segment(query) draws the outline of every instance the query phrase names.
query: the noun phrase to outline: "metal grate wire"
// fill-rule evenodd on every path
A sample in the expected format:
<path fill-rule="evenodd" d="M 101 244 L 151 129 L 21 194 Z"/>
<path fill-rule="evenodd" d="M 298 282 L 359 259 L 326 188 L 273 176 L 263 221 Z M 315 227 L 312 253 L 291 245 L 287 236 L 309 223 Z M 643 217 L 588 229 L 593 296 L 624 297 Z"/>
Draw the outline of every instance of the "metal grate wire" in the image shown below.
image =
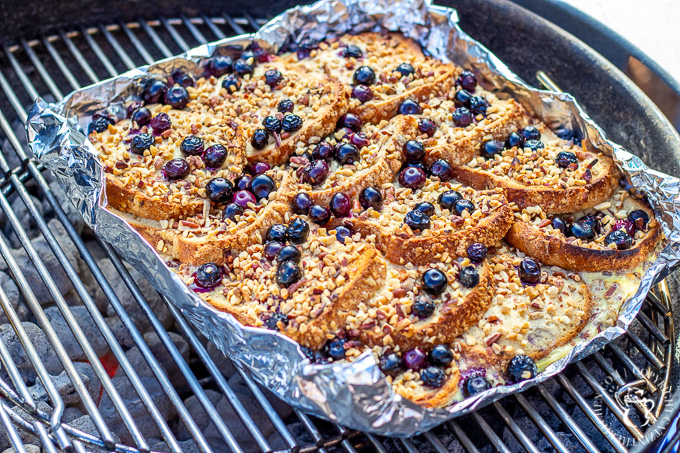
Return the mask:
<path fill-rule="evenodd" d="M 8 150 L 0 155 L 0 209 L 82 349 L 133 442 L 129 446 L 119 443 L 86 387 L 5 238 L 0 234 L 0 254 L 36 323 L 41 327 L 96 429 L 96 433 L 87 433 L 62 422 L 66 406 L 4 289 L 0 287 L 0 304 L 31 363 L 32 369 L 48 395 L 49 411 L 37 403 L 7 347 L 0 340 L 0 362 L 9 380 L 0 379 L 0 423 L 6 428 L 9 441 L 17 452 L 25 452 L 20 434 L 28 432 L 37 438 L 45 451 L 90 451 L 149 452 L 150 446 L 115 386 L 45 264 L 46 256 L 40 256 L 13 206 L 18 196 L 98 329 L 171 452 L 184 451 L 175 431 L 171 428 L 94 301 L 92 295 L 64 251 L 60 241 L 70 240 L 125 328 L 130 341 L 139 350 L 175 411 L 200 452 L 214 451 L 182 400 L 194 395 L 219 433 L 224 448 L 237 453 L 245 450 L 219 414 L 206 391 L 215 390 L 225 397 L 260 451 L 273 452 L 272 441 L 261 432 L 262 420 L 255 420 L 209 354 L 203 340 L 169 301 L 164 300 L 174 319 L 176 329 L 191 345 L 191 361 L 186 361 L 122 261 L 108 244 L 99 243 L 186 382 L 186 389 L 177 389 L 153 353 L 92 251 L 75 228 L 48 183 L 42 168 L 32 160 L 16 129 L 27 118 L 26 108 L 38 94 L 58 101 L 67 92 L 210 41 L 255 30 L 264 22 L 248 16 L 242 18 L 201 16 L 176 18 L 93 26 L 17 42 L 0 50 L 0 128 Z M 556 451 L 564 453 L 571 451 L 545 418 L 556 418 L 586 452 L 599 452 L 593 432 L 603 436 L 609 451 L 625 453 L 628 449 L 607 418 L 597 411 L 581 392 L 589 387 L 634 439 L 641 440 L 646 429 L 639 416 L 633 417 L 609 394 L 591 371 L 594 364 L 615 383 L 618 392 L 637 385 L 658 401 L 653 417 L 658 419 L 669 382 L 675 337 L 667 289 L 663 281 L 646 302 L 634 328 L 623 338 L 589 358 L 570 367 L 567 372 L 523 394 L 513 396 L 412 439 L 396 440 L 355 432 L 316 419 L 295 410 L 285 420 L 280 417 L 263 391 L 244 370 L 236 369 L 255 400 L 277 432 L 279 449 L 295 452 L 422 451 L 448 452 L 451 447 L 470 452 L 495 450 L 515 453 L 502 433 L 506 427 L 524 451 L 539 452 L 539 442 L 544 439 Z M 37 194 L 53 211 L 69 238 L 57 237 L 32 197 Z M 567 403 L 575 405 L 596 428 L 581 426 L 565 408 Z M 539 433 L 531 437 L 516 421 L 513 414 L 525 413 Z M 643 368 L 630 359 L 633 351 L 645 357 Z M 548 387 L 562 389 L 566 397 L 559 401 Z M 291 431 L 292 423 L 304 427 L 305 437 Z M 663 377 L 653 383 L 649 378 L 650 372 Z M 586 383 L 575 386 L 575 379 Z"/>

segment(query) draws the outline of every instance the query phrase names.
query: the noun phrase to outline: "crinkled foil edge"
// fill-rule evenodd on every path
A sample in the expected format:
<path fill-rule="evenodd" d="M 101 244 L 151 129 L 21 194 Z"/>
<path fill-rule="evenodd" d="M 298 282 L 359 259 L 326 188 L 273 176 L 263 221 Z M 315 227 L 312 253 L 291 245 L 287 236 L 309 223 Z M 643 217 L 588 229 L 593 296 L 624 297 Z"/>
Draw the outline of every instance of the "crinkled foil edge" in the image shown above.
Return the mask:
<path fill-rule="evenodd" d="M 226 355 L 251 371 L 255 379 L 292 405 L 309 413 L 351 428 L 387 436 L 406 437 L 425 431 L 447 420 L 545 380 L 564 369 L 567 364 L 596 350 L 625 332 L 657 278 L 677 263 L 680 257 L 680 180 L 650 169 L 640 159 L 608 140 L 603 132 L 584 112 L 570 95 L 534 89 L 517 77 L 495 56 L 459 28 L 455 10 L 431 5 L 428 0 L 322 0 L 313 5 L 291 9 L 272 20 L 254 35 L 245 35 L 200 46 L 177 57 L 135 69 L 117 77 L 74 92 L 55 105 L 38 99 L 30 112 L 26 127 L 30 145 L 35 157 L 50 169 L 70 196 L 73 203 L 98 236 L 109 243 L 180 309 L 183 314 Z M 479 74 L 496 89 L 513 95 L 554 130 L 567 129 L 577 132 L 594 147 L 612 156 L 634 186 L 646 192 L 664 229 L 668 242 L 658 258 L 647 270 L 636 294 L 624 303 L 617 323 L 586 342 L 578 343 L 569 354 L 550 365 L 534 379 L 494 388 L 444 409 L 423 408 L 395 394 L 384 378 L 370 352 L 349 364 L 310 365 L 295 342 L 275 332 L 243 326 L 232 317 L 204 303 L 168 268 L 160 257 L 130 225 L 101 206 L 105 203 L 103 171 L 95 149 L 83 132 L 95 112 L 104 110 L 124 118 L 124 101 L 140 94 L 137 80 L 152 75 L 167 75 L 180 68 L 191 72 L 197 70 L 197 62 L 223 47 L 256 39 L 275 50 L 290 42 L 310 38 L 319 39 L 345 33 L 369 30 L 377 27 L 399 31 L 417 40 L 435 57 L 452 61 Z"/>

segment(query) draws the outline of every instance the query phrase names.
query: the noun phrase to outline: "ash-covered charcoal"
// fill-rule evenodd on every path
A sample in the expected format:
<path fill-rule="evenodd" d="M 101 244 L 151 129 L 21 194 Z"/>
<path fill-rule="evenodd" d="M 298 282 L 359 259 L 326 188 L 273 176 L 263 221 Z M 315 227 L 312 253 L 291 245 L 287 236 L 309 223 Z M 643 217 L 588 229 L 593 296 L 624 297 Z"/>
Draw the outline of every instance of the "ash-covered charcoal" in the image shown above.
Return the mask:
<path fill-rule="evenodd" d="M 35 382 L 36 374 L 31 362 L 14 330 L 10 324 L 4 324 L 0 326 L 0 339 L 4 344 L 13 360 L 26 382 L 31 383 Z M 42 362 L 47 372 L 53 375 L 60 374 L 63 368 L 53 348 L 40 327 L 30 322 L 23 322 L 22 325 Z M 0 370 L 0 374 L 4 375 L 4 370 Z"/>
<path fill-rule="evenodd" d="M 7 274 L 3 272 L 0 272 L 0 286 L 7 297 L 11 305 L 17 313 L 19 319 L 23 321 L 27 319 L 28 314 L 26 308 L 21 301 L 21 297 L 20 292 L 13 279 Z M 4 310 L 0 309 L 0 324 L 4 324 L 9 322 Z"/>
<path fill-rule="evenodd" d="M 94 424 L 90 415 L 84 415 L 68 423 L 71 427 L 79 430 L 94 436 L 99 437 L 100 433 L 99 432 Z M 125 442 L 125 437 L 121 438 L 116 434 L 122 431 L 115 431 L 111 430 L 113 439 L 117 443 L 122 441 Z M 127 430 L 122 430 L 125 432 L 127 433 Z M 108 421 L 107 419 L 104 420 Z"/>
<path fill-rule="evenodd" d="M 192 439 L 178 442 L 181 450 L 184 453 L 200 453 L 200 450 L 195 440 Z M 149 439 L 148 442 L 151 450 L 154 451 L 163 452 L 170 451 L 170 449 L 166 442 L 162 441 L 158 439 Z"/>
<path fill-rule="evenodd" d="M 32 446 L 41 445 L 41 443 L 38 438 L 34 436 L 29 432 L 25 430 L 17 430 L 23 444 Z M 12 451 L 16 451 L 13 449 L 9 437 L 9 432 L 5 429 L 0 429 L 0 448 L 3 452 L 7 449 L 12 448 Z M 32 420 L 33 418 L 19 406 L 12 406 L 10 409 L 26 420 Z M 46 403 L 41 401 L 37 403 L 37 408 L 48 413 L 52 413 L 52 407 Z M 33 449 L 32 452 L 40 453 L 39 447 L 37 450 Z"/>
<path fill-rule="evenodd" d="M 88 360 L 76 338 L 58 307 L 54 306 L 45 309 L 44 311 L 52 326 L 58 333 L 61 342 L 68 353 L 71 360 L 78 361 Z M 97 327 L 88 310 L 85 306 L 74 306 L 69 309 L 78 324 L 99 358 L 110 352 L 109 346 L 104 337 Z"/>
<path fill-rule="evenodd" d="M 79 234 L 83 233 L 85 227 L 85 223 L 81 215 L 77 211 L 73 205 L 70 198 L 56 180 L 49 181 L 49 186 L 68 218 L 69 222 L 73 225 Z M 57 217 L 51 204 L 46 200 L 43 205 L 43 212 L 46 217 Z"/>
<path fill-rule="evenodd" d="M 51 376 L 51 379 L 55 386 L 65 405 L 70 406 L 81 406 L 82 400 L 76 390 L 70 378 L 64 370 L 63 372 L 56 376 Z M 90 364 L 85 362 L 74 362 L 74 366 L 78 372 L 83 383 L 86 387 L 91 398 L 96 402 L 99 400 L 101 388 L 100 382 Z M 51 402 L 47 393 L 40 380 L 36 380 L 36 384 L 28 388 L 32 396 L 36 401 L 40 401 Z"/>
<path fill-rule="evenodd" d="M 156 360 L 158 360 L 165 370 L 167 375 L 176 388 L 181 388 L 187 385 L 186 380 L 179 367 L 159 338 L 156 332 L 148 332 L 144 335 L 144 339 Z M 187 340 L 183 337 L 173 332 L 168 332 L 168 335 L 184 360 L 188 362 L 191 350 Z"/>
<path fill-rule="evenodd" d="M 38 237 L 40 233 L 36 223 L 22 199 L 17 195 L 15 195 L 11 203 L 11 207 L 17 218 L 20 224 L 30 239 Z M 3 227 L 3 232 L 8 239 L 12 248 L 21 248 L 21 243 L 15 233 L 10 222 L 7 219 Z M 29 194 L 30 198 L 35 205 L 38 211 L 42 216 L 43 210 L 43 204 L 39 199 Z"/>

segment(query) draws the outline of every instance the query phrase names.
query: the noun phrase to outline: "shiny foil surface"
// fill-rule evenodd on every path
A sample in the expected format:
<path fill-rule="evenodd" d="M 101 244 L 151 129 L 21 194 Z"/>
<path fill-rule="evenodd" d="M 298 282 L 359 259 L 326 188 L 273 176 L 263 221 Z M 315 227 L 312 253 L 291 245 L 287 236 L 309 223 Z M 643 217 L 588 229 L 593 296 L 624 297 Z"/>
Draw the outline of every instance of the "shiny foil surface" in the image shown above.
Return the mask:
<path fill-rule="evenodd" d="M 602 130 L 592 122 L 570 95 L 538 90 L 528 86 L 483 46 L 458 28 L 456 10 L 432 5 L 427 0 L 322 0 L 312 5 L 294 8 L 273 19 L 254 35 L 244 35 L 197 47 L 181 55 L 130 71 L 120 76 L 74 92 L 55 105 L 38 99 L 30 112 L 26 127 L 30 145 L 35 157 L 53 172 L 87 222 L 99 237 L 108 242 L 161 292 L 170 299 L 193 324 L 229 357 L 252 372 L 255 379 L 292 405 L 312 414 L 351 428 L 388 436 L 410 436 L 542 381 L 561 371 L 570 361 L 593 352 L 625 332 L 636 315 L 647 293 L 656 280 L 678 262 L 680 255 L 680 180 L 650 169 L 638 158 L 607 139 Z M 578 344 L 564 357 L 550 365 L 534 379 L 495 388 L 443 409 L 423 408 L 395 394 L 381 373 L 370 350 L 354 362 L 310 365 L 295 342 L 276 332 L 243 326 L 232 317 L 201 301 L 166 265 L 154 249 L 127 223 L 102 207 L 105 203 L 103 168 L 85 132 L 93 114 L 105 110 L 109 115 L 124 119 L 127 104 L 139 98 L 142 88 L 138 82 L 150 76 L 166 76 L 179 69 L 199 75 L 198 62 L 228 45 L 243 44 L 257 38 L 263 47 L 276 51 L 289 43 L 308 38 L 318 39 L 381 28 L 400 32 L 419 41 L 430 54 L 472 70 L 495 89 L 513 96 L 555 131 L 569 129 L 585 139 L 589 145 L 614 158 L 633 186 L 646 192 L 666 235 L 667 242 L 661 254 L 645 273 L 637 293 L 623 304 L 617 324 Z"/>

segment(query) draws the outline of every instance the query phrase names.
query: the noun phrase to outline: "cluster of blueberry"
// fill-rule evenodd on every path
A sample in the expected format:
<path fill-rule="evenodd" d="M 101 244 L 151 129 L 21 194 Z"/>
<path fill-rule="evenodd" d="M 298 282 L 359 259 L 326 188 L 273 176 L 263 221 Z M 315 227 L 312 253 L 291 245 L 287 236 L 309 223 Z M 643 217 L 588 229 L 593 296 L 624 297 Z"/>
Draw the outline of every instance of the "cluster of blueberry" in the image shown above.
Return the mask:
<path fill-rule="evenodd" d="M 247 75 L 252 75 L 257 64 L 258 63 L 269 61 L 269 55 L 257 45 L 254 41 L 235 61 L 230 55 L 219 55 L 207 60 L 206 67 L 206 75 L 211 75 L 215 77 L 220 77 L 227 74 L 222 83 L 222 87 L 226 89 L 230 94 L 240 89 L 241 85 L 241 79 Z M 270 75 L 266 81 L 271 86 L 277 85 L 282 79 L 279 72 L 277 81 L 277 75 Z"/>
<path fill-rule="evenodd" d="M 396 353 L 389 353 L 380 358 L 379 365 L 380 369 L 386 374 L 391 376 L 395 376 L 407 369 L 419 372 L 421 379 L 426 386 L 433 388 L 439 388 L 443 386 L 447 379 L 445 369 L 450 365 L 453 360 L 453 354 L 449 347 L 445 345 L 437 345 L 427 354 L 418 348 L 411 349 L 401 356 Z"/>
<path fill-rule="evenodd" d="M 496 155 L 500 155 L 504 149 L 521 148 L 523 149 L 528 148 L 534 151 L 546 147 L 541 140 L 541 132 L 534 126 L 528 126 L 517 132 L 512 132 L 506 140 L 505 143 L 499 140 L 494 139 L 485 141 L 482 145 L 481 154 L 485 159 L 493 159 Z M 574 153 L 568 152 L 559 152 L 557 163 L 562 168 L 566 168 L 574 161 L 578 167 L 578 160 Z M 562 165 L 568 161 L 566 165 Z"/>
<path fill-rule="evenodd" d="M 406 214 L 404 221 L 413 231 L 420 231 L 429 229 L 431 224 L 431 217 L 435 212 L 435 206 L 429 202 L 421 202 L 415 206 L 415 208 Z M 473 202 L 464 198 L 460 193 L 454 190 L 449 190 L 442 193 L 438 198 L 438 203 L 442 209 L 446 209 L 460 216 L 466 211 L 470 213 L 474 212 L 476 208 Z"/>
<path fill-rule="evenodd" d="M 278 267 L 276 273 L 276 280 L 279 285 L 286 288 L 299 281 L 302 276 L 302 271 L 299 265 L 301 254 L 299 248 L 294 245 L 287 245 L 288 241 L 292 244 L 301 244 L 306 241 L 310 231 L 309 224 L 303 219 L 298 217 L 292 220 L 288 225 L 280 224 L 272 225 L 267 232 L 264 250 L 264 256 L 267 260 L 272 261 L 276 260 Z"/>
<path fill-rule="evenodd" d="M 206 186 L 206 195 L 213 203 L 225 203 L 231 201 L 225 207 L 223 211 L 223 219 L 228 220 L 236 221 L 238 216 L 242 215 L 245 210 L 249 208 L 249 204 L 257 204 L 259 200 L 266 199 L 271 193 L 277 189 L 276 183 L 266 172 L 271 169 L 271 165 L 264 163 L 256 163 L 251 166 L 248 173 L 242 175 L 235 180 L 234 183 L 224 178 L 214 178 L 209 181 Z"/>
<path fill-rule="evenodd" d="M 477 80 L 473 73 L 469 71 L 463 71 L 456 80 L 456 85 L 460 87 L 454 95 L 454 101 L 456 108 L 452 113 L 452 122 L 458 127 L 465 127 L 471 124 L 476 116 L 480 114 L 486 116 L 486 111 L 490 104 L 484 97 L 472 95 L 477 85 Z"/>
<path fill-rule="evenodd" d="M 349 216 L 351 208 L 351 199 L 344 193 L 340 192 L 334 195 L 331 200 L 328 208 L 314 203 L 310 195 L 304 192 L 300 192 L 294 196 L 291 202 L 291 207 L 293 212 L 300 215 L 307 215 L 311 221 L 318 225 L 322 226 L 327 224 L 333 216 L 340 218 Z M 352 235 L 353 231 L 348 226 L 340 225 L 335 228 L 337 239 L 344 244 L 346 238 Z M 373 189 L 381 198 L 380 193 Z"/>
<path fill-rule="evenodd" d="M 626 219 L 616 221 L 610 232 L 605 236 L 604 245 L 615 244 L 618 250 L 625 250 L 631 248 L 634 244 L 634 237 L 636 232 L 645 230 L 649 221 L 649 216 L 644 210 L 634 210 L 629 213 Z M 601 220 L 602 213 L 596 214 L 587 214 L 570 224 L 566 222 L 561 218 L 556 216 L 552 218 L 551 222 L 553 227 L 568 237 L 574 237 L 585 241 L 592 240 L 603 231 L 603 226 Z"/>

